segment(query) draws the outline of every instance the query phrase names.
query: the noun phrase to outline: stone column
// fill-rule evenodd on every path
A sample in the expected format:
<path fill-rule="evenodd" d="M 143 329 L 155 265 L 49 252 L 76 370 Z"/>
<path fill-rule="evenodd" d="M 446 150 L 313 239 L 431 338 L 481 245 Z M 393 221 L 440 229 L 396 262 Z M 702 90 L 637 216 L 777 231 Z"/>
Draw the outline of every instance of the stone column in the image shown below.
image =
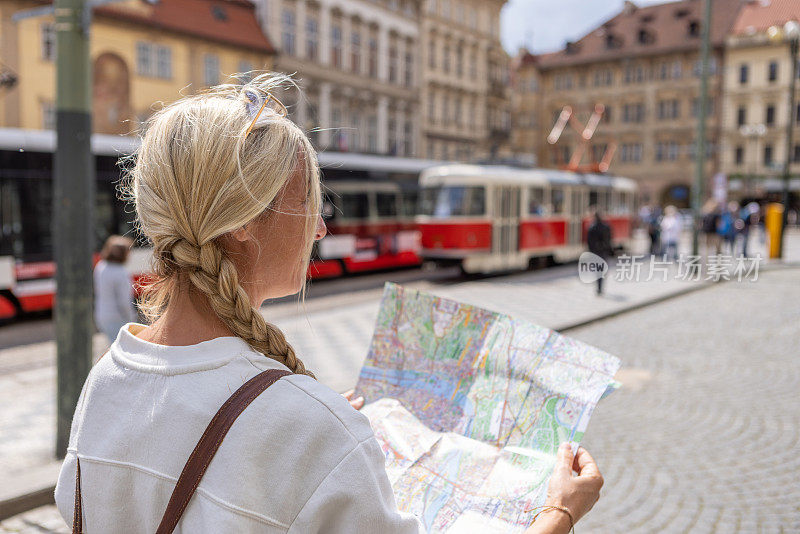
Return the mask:
<path fill-rule="evenodd" d="M 378 100 L 378 111 L 377 116 L 378 120 L 377 131 L 377 147 L 378 153 L 385 154 L 388 150 L 388 112 L 389 98 L 386 96 L 380 96 Z"/>
<path fill-rule="evenodd" d="M 381 24 L 378 29 L 378 79 L 382 81 L 388 81 L 388 61 L 389 39 L 388 28 Z"/>
<path fill-rule="evenodd" d="M 331 61 L 331 30 L 332 24 L 331 9 L 329 5 L 324 3 L 320 6 L 319 29 L 319 44 L 318 48 L 319 54 L 319 60 L 322 65 L 330 65 Z"/>
<path fill-rule="evenodd" d="M 303 58 L 306 57 L 306 23 L 307 15 L 306 13 L 307 9 L 305 0 L 299 0 L 297 12 L 296 53 L 297 57 Z"/>
<path fill-rule="evenodd" d="M 331 140 L 329 128 L 331 127 L 331 93 L 332 87 L 330 82 L 321 82 L 319 91 L 318 120 L 321 130 L 319 133 L 319 141 L 320 147 L 324 149 L 329 147 Z"/>

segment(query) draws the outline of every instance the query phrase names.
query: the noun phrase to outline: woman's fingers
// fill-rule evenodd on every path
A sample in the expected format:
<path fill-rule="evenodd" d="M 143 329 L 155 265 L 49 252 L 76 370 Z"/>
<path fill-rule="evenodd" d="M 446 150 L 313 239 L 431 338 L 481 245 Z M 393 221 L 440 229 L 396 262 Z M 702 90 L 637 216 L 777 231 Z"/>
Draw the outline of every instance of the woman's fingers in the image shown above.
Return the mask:
<path fill-rule="evenodd" d="M 555 471 L 558 475 L 563 476 L 570 477 L 571 475 L 573 463 L 573 455 L 571 447 L 568 442 L 563 442 L 559 447 L 557 454 L 557 458 Z"/>
<path fill-rule="evenodd" d="M 348 401 L 352 400 L 352 396 L 354 395 L 354 388 L 343 393 L 344 398 L 348 400 Z"/>
<path fill-rule="evenodd" d="M 595 461 L 585 448 L 581 447 L 580 446 L 574 458 L 572 469 L 580 476 L 601 476 L 599 469 Z"/>
<path fill-rule="evenodd" d="M 365 402 L 364 398 L 361 395 L 357 398 L 353 398 L 355 393 L 352 389 L 342 394 L 345 399 L 351 404 L 351 406 L 357 410 L 359 410 L 363 407 Z"/>

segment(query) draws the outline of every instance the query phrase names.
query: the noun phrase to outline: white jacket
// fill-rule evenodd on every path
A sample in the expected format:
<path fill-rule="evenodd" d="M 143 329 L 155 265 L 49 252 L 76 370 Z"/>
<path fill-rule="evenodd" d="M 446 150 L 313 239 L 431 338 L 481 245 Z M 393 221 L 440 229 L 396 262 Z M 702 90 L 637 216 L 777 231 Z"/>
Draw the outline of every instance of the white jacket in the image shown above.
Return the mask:
<path fill-rule="evenodd" d="M 87 534 L 111 532 L 155 533 L 181 470 L 213 415 L 230 395 L 245 382 L 265 369 L 286 367 L 252 350 L 241 338 L 223 337 L 189 346 L 165 346 L 146 342 L 133 335 L 144 327 L 131 323 L 123 327 L 108 353 L 93 368 L 85 384 L 73 420 L 68 451 L 55 489 L 56 502 L 64 519 L 71 525 L 74 500 L 76 453 L 81 459 L 84 530 Z M 414 517 L 398 512 L 384 466 L 384 456 L 365 416 L 353 409 L 343 397 L 308 376 L 292 375 L 276 382 L 249 405 L 233 425 L 213 459 L 175 532 L 253 533 L 417 533 L 422 529 Z"/>

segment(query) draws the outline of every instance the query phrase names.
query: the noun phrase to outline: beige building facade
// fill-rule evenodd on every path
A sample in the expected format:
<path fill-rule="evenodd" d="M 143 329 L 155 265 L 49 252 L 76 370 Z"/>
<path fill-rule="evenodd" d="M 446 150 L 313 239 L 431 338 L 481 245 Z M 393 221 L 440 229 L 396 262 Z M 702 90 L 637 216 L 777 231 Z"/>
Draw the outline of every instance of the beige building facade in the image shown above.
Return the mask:
<path fill-rule="evenodd" d="M 800 2 L 784 2 L 776 1 L 770 4 L 747 5 L 742 11 L 727 41 L 727 67 L 724 79 L 724 94 L 721 163 L 721 171 L 727 175 L 733 195 L 739 197 L 758 197 L 781 190 L 781 179 L 788 152 L 790 159 L 790 173 L 794 176 L 800 175 L 800 129 L 797 125 L 800 114 L 800 81 L 798 79 L 795 109 L 790 109 L 789 89 L 792 73 L 790 46 L 782 27 L 790 20 L 800 20 Z M 795 121 L 793 145 L 788 146 L 787 132 L 788 122 L 793 116 Z M 800 191 L 800 180 L 794 179 L 793 188 Z"/>
<path fill-rule="evenodd" d="M 207 0 L 163 0 L 156 4 L 138 0 L 130 0 L 94 9 L 90 50 L 93 81 L 93 130 L 98 133 L 125 134 L 137 130 L 159 103 L 174 101 L 183 94 L 225 81 L 226 75 L 243 69 L 271 69 L 275 52 L 258 26 L 253 6 L 242 2 L 219 6 Z M 53 14 L 49 14 L 13 21 L 13 14 L 41 6 L 42 2 L 27 0 L 11 0 L 0 3 L 0 48 L 3 71 L 15 81 L 0 88 L 0 127 L 35 130 L 55 128 L 55 63 L 56 43 Z"/>
<path fill-rule="evenodd" d="M 402 156 L 417 156 L 421 122 L 419 91 L 421 83 L 418 35 L 421 6 L 418 0 L 256 0 L 261 27 L 281 51 L 276 63 L 277 70 L 296 74 L 304 94 L 301 99 L 289 92 L 286 96 L 292 118 L 304 128 L 319 150 L 358 152 Z"/>
<path fill-rule="evenodd" d="M 492 0 L 485 2 L 474 0 L 426 0 L 420 26 L 422 124 L 420 140 L 422 156 L 432 159 L 469 161 L 502 157 L 509 153 L 511 125 L 510 121 L 509 58 L 500 43 L 500 11 L 506 0 Z"/>
<path fill-rule="evenodd" d="M 605 107 L 604 115 L 582 159 L 582 163 L 599 162 L 607 148 L 614 151 L 608 172 L 638 180 L 642 202 L 689 206 L 690 188 L 695 172 L 695 145 L 700 89 L 701 1 L 685 0 L 641 8 L 628 1 L 620 13 L 577 41 L 554 53 L 535 56 L 524 54 L 519 58 L 514 83 L 515 120 L 514 151 L 519 154 L 534 153 L 540 167 L 558 167 L 566 165 L 580 145 L 580 134 L 568 124 L 556 145 L 547 144 L 546 138 L 565 106 L 572 107 L 576 126 L 585 125 L 598 103 Z M 711 49 L 705 175 L 708 182 L 719 167 L 724 40 L 733 23 L 740 4 L 738 0 L 712 0 Z"/>

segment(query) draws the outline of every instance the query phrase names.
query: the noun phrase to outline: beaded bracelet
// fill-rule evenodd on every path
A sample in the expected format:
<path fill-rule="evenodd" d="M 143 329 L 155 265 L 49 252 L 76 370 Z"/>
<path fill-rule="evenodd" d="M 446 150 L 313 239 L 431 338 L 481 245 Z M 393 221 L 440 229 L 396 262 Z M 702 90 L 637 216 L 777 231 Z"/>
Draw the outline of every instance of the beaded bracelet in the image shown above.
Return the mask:
<path fill-rule="evenodd" d="M 531 522 L 534 523 L 539 516 L 543 513 L 554 510 L 558 510 L 566 513 L 569 519 L 570 523 L 570 527 L 569 532 L 574 534 L 574 521 L 573 516 L 571 512 L 567 507 L 558 505 L 544 505 L 525 510 L 527 512 L 539 510 L 534 516 Z"/>

